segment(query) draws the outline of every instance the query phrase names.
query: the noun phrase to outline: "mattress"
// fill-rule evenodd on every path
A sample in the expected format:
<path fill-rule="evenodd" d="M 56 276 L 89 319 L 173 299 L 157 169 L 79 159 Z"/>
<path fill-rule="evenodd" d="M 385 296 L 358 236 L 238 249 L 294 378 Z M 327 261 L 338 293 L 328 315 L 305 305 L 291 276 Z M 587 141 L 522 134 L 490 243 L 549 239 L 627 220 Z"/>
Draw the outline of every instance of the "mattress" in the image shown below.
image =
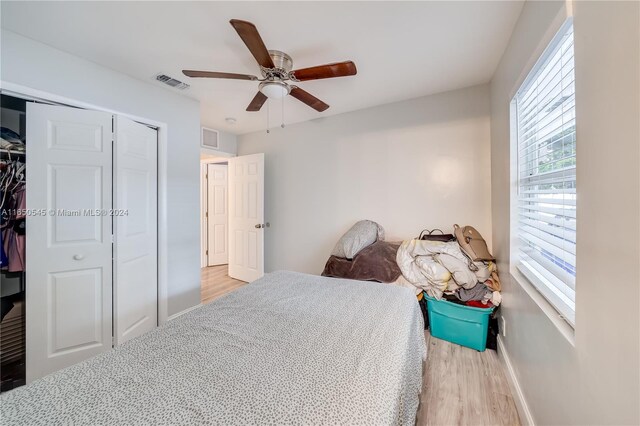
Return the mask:
<path fill-rule="evenodd" d="M 47 425 L 56 424 L 256 424 L 414 424 L 418 405 L 423 361 L 426 355 L 422 317 L 414 294 L 408 289 L 381 284 L 331 278 L 281 271 L 268 274 L 256 281 L 99 356 L 52 374 L 23 387 L 0 395 L 3 424 Z"/>

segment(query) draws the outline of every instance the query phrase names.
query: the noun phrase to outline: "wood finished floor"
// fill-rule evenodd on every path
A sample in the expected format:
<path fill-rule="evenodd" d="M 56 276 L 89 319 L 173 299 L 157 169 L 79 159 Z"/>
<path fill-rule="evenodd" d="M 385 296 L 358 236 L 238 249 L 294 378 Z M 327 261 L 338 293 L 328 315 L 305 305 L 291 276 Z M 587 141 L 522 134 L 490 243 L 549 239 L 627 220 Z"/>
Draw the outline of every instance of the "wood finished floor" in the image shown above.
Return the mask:
<path fill-rule="evenodd" d="M 434 425 L 471 425 L 475 426 L 488 425 L 520 425 L 519 418 L 502 365 L 495 351 L 491 350 L 480 352 L 431 337 L 428 331 L 424 331 L 428 354 L 423 373 L 423 385 L 417 417 L 417 426 Z M 202 268 L 201 300 L 204 305 L 246 284 L 227 276 L 227 265 Z"/>
<path fill-rule="evenodd" d="M 228 276 L 228 269 L 227 265 L 221 265 L 219 266 L 215 266 L 203 268 L 201 270 L 201 301 L 204 305 L 246 284 L 245 282 L 234 279 Z"/>
<path fill-rule="evenodd" d="M 428 331 L 424 331 L 428 350 L 426 366 L 423 372 L 423 385 L 416 425 L 420 426 L 427 425 L 510 425 L 519 426 L 520 422 L 517 411 L 504 370 L 496 351 L 490 350 L 480 352 L 431 337 Z"/>

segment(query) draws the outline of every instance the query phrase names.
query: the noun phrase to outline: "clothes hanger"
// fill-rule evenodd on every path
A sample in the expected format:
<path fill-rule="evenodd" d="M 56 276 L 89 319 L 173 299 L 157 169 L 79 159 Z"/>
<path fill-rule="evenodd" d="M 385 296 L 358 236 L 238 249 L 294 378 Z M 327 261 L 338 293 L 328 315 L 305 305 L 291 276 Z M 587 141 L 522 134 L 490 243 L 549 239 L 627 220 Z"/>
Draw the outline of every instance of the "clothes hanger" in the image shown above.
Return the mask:
<path fill-rule="evenodd" d="M 0 202 L 0 206 L 4 206 L 7 199 L 7 194 L 11 191 L 9 188 L 15 176 L 15 162 L 10 162 L 8 166 L 7 171 L 0 182 L 0 186 L 3 190 L 2 199 Z"/>
<path fill-rule="evenodd" d="M 15 184 L 12 190 L 14 190 L 21 184 L 25 183 L 25 176 L 24 172 L 26 168 L 26 164 L 22 163 L 20 160 L 16 160 L 13 165 L 14 173 L 14 178 Z"/>

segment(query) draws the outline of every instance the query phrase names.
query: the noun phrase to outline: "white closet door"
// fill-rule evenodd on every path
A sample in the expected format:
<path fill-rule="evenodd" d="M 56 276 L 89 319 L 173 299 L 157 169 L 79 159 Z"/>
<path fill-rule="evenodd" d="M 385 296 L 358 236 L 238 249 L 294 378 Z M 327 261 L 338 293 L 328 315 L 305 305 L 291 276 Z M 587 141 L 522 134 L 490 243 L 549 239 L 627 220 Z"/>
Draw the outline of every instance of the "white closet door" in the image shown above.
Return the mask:
<path fill-rule="evenodd" d="M 157 326 L 158 281 L 157 274 L 157 130 L 117 115 L 114 163 L 115 178 L 114 193 L 115 206 L 114 217 L 115 233 L 114 258 L 114 309 L 115 341 L 117 345 L 151 330 Z"/>
<path fill-rule="evenodd" d="M 228 232 L 228 195 L 227 191 L 228 185 L 227 176 L 228 166 L 225 164 L 208 164 L 207 167 L 207 218 L 208 236 L 207 240 L 208 260 L 208 266 L 222 265 L 228 263 L 228 240 L 227 236 Z"/>
<path fill-rule="evenodd" d="M 112 218 L 104 213 L 112 208 L 112 115 L 108 113 L 29 103 L 27 107 L 27 208 L 33 212 L 26 217 L 26 375 L 28 382 L 112 348 Z"/>
<path fill-rule="evenodd" d="M 230 277 L 249 282 L 264 276 L 264 153 L 251 155 L 229 158 L 228 180 L 229 184 L 229 260 L 228 273 Z"/>

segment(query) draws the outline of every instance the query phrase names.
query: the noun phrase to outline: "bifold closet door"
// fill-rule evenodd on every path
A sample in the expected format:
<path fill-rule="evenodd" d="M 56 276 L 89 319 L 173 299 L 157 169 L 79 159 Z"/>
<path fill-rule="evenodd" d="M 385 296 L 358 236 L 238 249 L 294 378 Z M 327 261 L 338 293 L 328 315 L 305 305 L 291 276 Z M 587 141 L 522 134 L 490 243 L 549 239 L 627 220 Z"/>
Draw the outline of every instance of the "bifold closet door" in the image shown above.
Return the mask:
<path fill-rule="evenodd" d="M 157 131 L 144 125 L 120 116 L 115 117 L 115 141 L 114 170 L 115 174 L 114 197 L 116 208 L 114 212 L 115 239 L 114 254 L 114 306 L 115 344 L 120 344 L 157 327 L 158 312 L 157 239 Z"/>
<path fill-rule="evenodd" d="M 26 376 L 28 382 L 112 348 L 112 218 L 107 214 L 112 208 L 112 115 L 108 113 L 30 103 L 27 106 L 27 150 L 26 206 L 29 211 L 26 220 Z"/>

